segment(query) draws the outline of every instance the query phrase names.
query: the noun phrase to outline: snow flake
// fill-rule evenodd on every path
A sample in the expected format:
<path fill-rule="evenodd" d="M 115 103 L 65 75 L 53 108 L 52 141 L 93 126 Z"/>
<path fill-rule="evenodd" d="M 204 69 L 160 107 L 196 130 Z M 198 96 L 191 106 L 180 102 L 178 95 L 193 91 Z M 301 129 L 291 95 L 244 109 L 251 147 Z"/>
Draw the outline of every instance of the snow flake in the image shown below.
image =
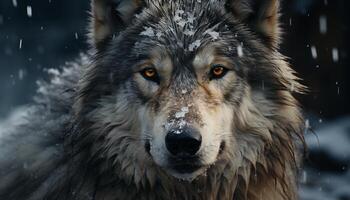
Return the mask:
<path fill-rule="evenodd" d="M 188 51 L 189 50 L 191 52 L 195 50 L 196 48 L 200 47 L 201 43 L 201 40 L 197 40 L 195 41 L 189 45 Z"/>
<path fill-rule="evenodd" d="M 20 39 L 19 44 L 19 49 L 22 49 L 23 41 L 23 39 Z"/>
<path fill-rule="evenodd" d="M 186 127 L 187 123 L 184 119 L 181 119 L 178 123 L 177 125 L 178 129 L 174 132 L 177 134 L 181 134 L 183 131 L 184 127 Z"/>
<path fill-rule="evenodd" d="M 319 25 L 320 33 L 322 34 L 326 34 L 327 32 L 327 19 L 325 15 L 321 15 L 319 18 Z"/>
<path fill-rule="evenodd" d="M 18 76 L 19 80 L 23 80 L 25 73 L 26 72 L 22 69 L 20 69 L 18 73 Z"/>
<path fill-rule="evenodd" d="M 243 57 L 243 45 L 241 44 L 237 46 L 237 53 L 239 57 Z"/>
<path fill-rule="evenodd" d="M 174 129 L 176 134 L 181 134 L 183 131 L 184 127 L 186 127 L 188 123 L 187 121 L 182 118 L 178 120 L 173 120 L 175 119 L 166 122 L 163 126 L 166 130 Z"/>
<path fill-rule="evenodd" d="M 188 107 L 184 107 L 181 109 L 183 112 L 187 112 L 188 114 L 189 108 Z"/>
<path fill-rule="evenodd" d="M 167 122 L 163 124 L 164 128 L 167 130 L 171 129 L 174 125 L 175 121 L 173 120 L 169 121 L 167 121 Z"/>
<path fill-rule="evenodd" d="M 301 178 L 301 183 L 307 183 L 307 172 L 305 171 L 303 171 Z"/>
<path fill-rule="evenodd" d="M 189 108 L 187 107 L 183 107 L 182 106 L 181 111 L 175 113 L 175 118 L 178 118 L 176 119 L 180 118 L 184 118 L 189 111 Z"/>
<path fill-rule="evenodd" d="M 339 52 L 337 48 L 332 48 L 332 58 L 334 63 L 335 61 L 335 63 L 339 61 Z"/>
<path fill-rule="evenodd" d="M 309 119 L 306 119 L 305 122 L 305 126 L 306 130 L 309 130 L 311 127 Z"/>
<path fill-rule="evenodd" d="M 184 27 L 185 23 L 186 23 L 183 18 L 182 16 L 184 13 L 184 11 L 182 10 L 176 10 L 175 13 L 174 20 L 180 27 Z"/>
<path fill-rule="evenodd" d="M 317 56 L 317 50 L 315 46 L 311 46 L 311 51 L 313 59 L 317 59 L 318 54 Z"/>
<path fill-rule="evenodd" d="M 152 27 L 146 27 L 144 31 L 139 34 L 142 35 L 150 37 L 154 37 L 155 35 L 154 31 Z"/>
<path fill-rule="evenodd" d="M 179 123 L 179 128 L 181 129 L 187 125 L 187 122 L 186 121 L 182 119 Z"/>
<path fill-rule="evenodd" d="M 28 17 L 32 17 L 32 7 L 31 6 L 27 6 L 27 13 Z"/>
<path fill-rule="evenodd" d="M 16 7 L 18 6 L 17 0 L 12 0 L 13 6 Z"/>
<path fill-rule="evenodd" d="M 217 32 L 212 30 L 208 30 L 204 32 L 204 35 L 209 34 L 212 38 L 212 40 L 217 40 L 218 39 L 220 34 Z"/>
<path fill-rule="evenodd" d="M 185 35 L 189 36 L 193 36 L 195 34 L 194 30 L 192 30 L 186 29 L 184 32 Z"/>
<path fill-rule="evenodd" d="M 184 131 L 181 129 L 176 129 L 174 133 L 176 134 L 180 134 Z"/>

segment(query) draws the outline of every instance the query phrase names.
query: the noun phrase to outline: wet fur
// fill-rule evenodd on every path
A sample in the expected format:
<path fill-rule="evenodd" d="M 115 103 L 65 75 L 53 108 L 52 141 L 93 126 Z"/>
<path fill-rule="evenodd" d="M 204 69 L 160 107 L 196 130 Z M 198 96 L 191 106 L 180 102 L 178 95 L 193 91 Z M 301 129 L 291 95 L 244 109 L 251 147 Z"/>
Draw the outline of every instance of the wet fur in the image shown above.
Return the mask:
<path fill-rule="evenodd" d="M 49 199 L 105 200 L 128 199 L 201 199 L 205 200 L 224 199 L 254 200 L 263 199 L 273 200 L 288 199 L 292 200 L 297 199 L 297 172 L 299 161 L 298 145 L 303 143 L 303 121 L 298 104 L 291 93 L 300 93 L 304 90 L 283 56 L 278 53 L 278 33 L 269 33 L 260 38 L 261 31 L 252 31 L 252 26 L 243 24 L 244 18 L 222 12 L 220 5 L 210 5 L 211 9 L 205 10 L 203 31 L 218 23 L 223 24 L 219 31 L 228 26 L 231 32 L 239 33 L 238 39 L 227 34 L 225 45 L 237 45 L 240 41 L 244 41 L 244 57 L 236 60 L 238 66 L 245 66 L 237 70 L 237 83 L 236 90 L 225 97 L 225 101 L 234 108 L 233 125 L 225 151 L 214 165 L 210 166 L 204 174 L 191 182 L 179 180 L 169 175 L 156 165 L 145 150 L 143 138 L 139 136 L 141 122 L 137 119 L 142 107 L 149 99 L 140 92 L 134 82 L 129 80 L 133 73 L 129 68 L 120 66 L 131 66 L 135 61 L 133 55 L 138 54 L 142 57 L 142 51 L 155 44 L 165 44 L 170 49 L 178 49 L 178 44 L 166 39 L 174 36 L 167 34 L 167 23 L 153 28 L 164 30 L 164 40 L 140 40 L 140 32 L 144 31 L 144 26 L 153 26 L 165 11 L 171 11 L 155 4 L 154 10 L 147 10 L 135 24 L 121 32 L 121 37 L 112 36 L 119 33 L 119 27 L 102 27 L 103 31 L 92 32 L 91 42 L 94 47 L 91 54 L 83 56 L 76 62 L 68 64 L 59 75 L 55 74 L 49 82 L 41 82 L 35 102 L 27 112 L 26 123 L 14 128 L 0 140 L 0 199 L 26 200 Z M 208 42 L 212 39 L 207 35 L 199 34 L 184 43 L 186 50 L 193 41 L 199 38 Z M 92 25 L 96 31 L 106 22 L 102 19 Z M 177 51 L 170 56 L 187 55 L 186 52 Z M 204 8 L 195 3 L 195 10 L 199 12 Z M 138 40 L 138 51 L 130 52 Z M 232 50 L 227 56 L 234 57 L 238 53 Z M 182 76 L 180 80 L 188 80 L 191 86 L 190 77 Z M 158 103 L 154 101 L 153 108 L 157 108 Z M 183 57 L 179 61 L 186 62 L 187 58 Z"/>

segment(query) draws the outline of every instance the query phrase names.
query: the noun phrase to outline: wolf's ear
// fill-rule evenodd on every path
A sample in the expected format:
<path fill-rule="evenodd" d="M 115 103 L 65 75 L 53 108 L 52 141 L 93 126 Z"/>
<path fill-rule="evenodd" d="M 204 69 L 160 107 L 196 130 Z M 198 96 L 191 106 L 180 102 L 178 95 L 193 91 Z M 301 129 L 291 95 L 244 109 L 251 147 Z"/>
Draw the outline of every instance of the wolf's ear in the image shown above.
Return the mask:
<path fill-rule="evenodd" d="M 134 14 L 138 12 L 144 5 L 144 0 L 92 0 L 91 7 L 92 5 L 92 10 L 91 37 L 91 41 L 95 47 L 99 48 L 103 46 L 113 35 L 117 33 L 130 24 L 133 18 Z"/>
<path fill-rule="evenodd" d="M 278 47 L 280 40 L 279 14 L 279 0 L 227 0 L 226 6 L 229 11 L 236 17 L 241 21 L 249 26 L 257 33 L 272 47 Z"/>

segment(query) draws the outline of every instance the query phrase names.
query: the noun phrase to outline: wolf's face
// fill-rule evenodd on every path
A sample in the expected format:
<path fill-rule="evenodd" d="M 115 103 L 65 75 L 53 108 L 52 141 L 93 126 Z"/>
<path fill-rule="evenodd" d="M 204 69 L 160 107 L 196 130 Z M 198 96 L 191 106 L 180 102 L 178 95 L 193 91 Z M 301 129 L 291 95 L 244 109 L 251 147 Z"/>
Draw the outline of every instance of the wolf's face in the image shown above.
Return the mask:
<path fill-rule="evenodd" d="M 226 159 L 235 160 L 227 155 L 237 155 L 240 150 L 235 116 L 250 112 L 242 99 L 251 99 L 250 92 L 261 83 L 259 77 L 250 77 L 251 71 L 259 74 L 258 65 L 269 67 L 268 54 L 278 45 L 277 1 L 264 1 L 251 7 L 247 2 L 239 0 L 217 1 L 144 1 L 112 1 L 94 0 L 93 38 L 97 51 L 96 62 L 100 69 L 94 71 L 105 75 L 97 78 L 106 82 L 105 87 L 100 86 L 101 95 L 97 101 L 99 105 L 97 111 L 92 113 L 94 119 L 111 127 L 118 127 L 123 134 L 109 130 L 108 140 L 118 140 L 117 144 L 126 148 L 113 151 L 114 154 L 130 152 L 128 156 L 136 155 L 138 161 L 145 162 L 149 160 L 176 178 L 191 180 L 204 173 L 211 166 Z M 253 18 L 249 17 L 253 11 L 258 15 Z M 247 116 L 242 116 L 241 122 Z M 270 80 L 266 80 L 267 86 Z"/>
<path fill-rule="evenodd" d="M 172 50 L 165 46 L 157 45 L 150 51 L 154 54 L 139 66 L 132 78 L 144 102 L 140 108 L 139 117 L 141 128 L 141 134 L 147 150 L 155 162 L 175 176 L 181 178 L 192 178 L 201 173 L 218 159 L 219 154 L 223 151 L 226 145 L 230 146 L 232 132 L 233 114 L 237 98 L 241 98 L 244 87 L 244 79 L 238 76 L 234 62 L 228 57 L 219 54 L 225 47 L 212 41 L 209 34 L 208 44 L 199 45 L 194 52 L 186 51 L 180 46 Z M 199 33 L 201 38 L 205 38 L 204 33 Z M 182 55 L 176 54 L 181 52 Z"/>

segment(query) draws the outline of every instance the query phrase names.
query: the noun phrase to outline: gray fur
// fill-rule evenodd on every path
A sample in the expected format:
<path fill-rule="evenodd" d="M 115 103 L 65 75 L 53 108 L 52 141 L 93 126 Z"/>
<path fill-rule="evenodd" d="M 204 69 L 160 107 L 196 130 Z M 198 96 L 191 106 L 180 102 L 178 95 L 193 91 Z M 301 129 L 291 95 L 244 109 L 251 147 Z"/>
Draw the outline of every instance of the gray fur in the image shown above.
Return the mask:
<path fill-rule="evenodd" d="M 278 53 L 279 32 L 264 32 L 263 24 L 257 28 L 256 23 L 263 21 L 265 16 L 261 10 L 255 11 L 251 1 L 236 0 L 192 0 L 170 1 L 161 0 L 135 1 L 130 5 L 124 1 L 94 0 L 92 14 L 91 53 L 66 66 L 60 74 L 54 73 L 50 82 L 40 82 L 35 101 L 24 118 L 26 122 L 12 128 L 0 139 L 0 199 L 27 200 L 52 199 L 71 200 L 180 199 L 249 199 L 296 200 L 297 174 L 299 158 L 298 145 L 303 142 L 303 122 L 297 102 L 292 93 L 302 93 L 304 89 L 283 56 Z M 203 117 L 203 109 L 222 108 L 231 120 L 225 124 L 230 131 L 213 133 L 215 139 L 201 155 L 202 162 L 210 165 L 187 180 L 181 180 L 167 170 L 168 166 L 163 166 L 167 153 L 155 155 L 161 147 L 153 145 L 149 154 L 144 146 L 149 141 L 153 141 L 162 133 L 153 133 L 150 128 L 157 119 L 172 120 L 172 114 L 185 103 L 201 103 L 194 107 L 186 119 L 202 128 L 207 119 Z M 196 56 L 201 50 L 215 43 L 217 54 L 230 60 L 234 66 L 230 75 L 236 78 L 217 83 L 217 89 L 223 97 L 219 98 L 198 88 L 198 79 L 209 85 L 211 81 L 204 75 L 198 78 L 193 64 Z M 135 78 L 135 66 L 151 56 L 151 51 L 156 52 L 160 60 L 170 57 L 172 73 L 167 79 L 168 87 L 151 83 L 140 85 Z M 206 163 L 207 155 L 218 149 L 221 140 L 226 141 L 226 147 L 214 162 Z M 253 25 L 246 21 L 248 15 L 259 11 L 259 19 Z M 244 17 L 230 8 L 244 7 Z M 271 6 L 278 1 L 266 1 L 263 8 Z M 156 94 L 149 91 L 159 87 L 163 89 Z M 126 19 L 130 12 L 136 12 L 134 17 Z M 112 8 L 119 12 L 110 12 Z M 272 26 L 278 26 L 277 20 Z"/>

